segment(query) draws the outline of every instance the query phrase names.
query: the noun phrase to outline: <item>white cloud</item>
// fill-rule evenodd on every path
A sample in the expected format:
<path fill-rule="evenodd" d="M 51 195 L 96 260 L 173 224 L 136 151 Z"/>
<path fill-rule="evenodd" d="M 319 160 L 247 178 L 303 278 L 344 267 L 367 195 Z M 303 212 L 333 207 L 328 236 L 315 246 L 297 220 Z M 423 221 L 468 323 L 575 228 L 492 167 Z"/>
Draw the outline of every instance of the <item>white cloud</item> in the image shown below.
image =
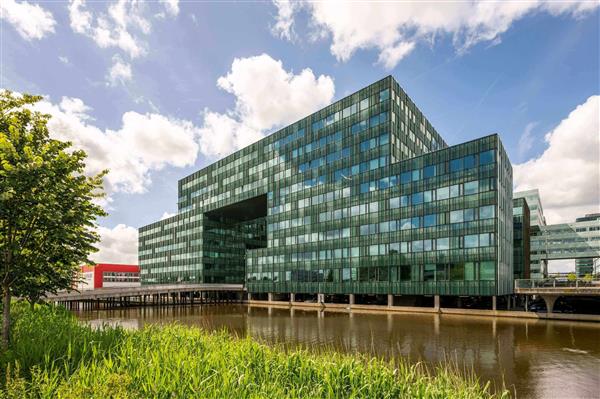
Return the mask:
<path fill-rule="evenodd" d="M 204 123 L 200 131 L 200 143 L 202 152 L 210 156 L 223 156 L 256 141 L 264 136 L 268 130 L 291 123 L 330 103 L 334 95 L 334 83 L 331 77 L 323 75 L 316 77 L 308 67 L 297 74 L 285 70 L 281 62 L 265 54 L 257 56 L 235 59 L 228 74 L 219 78 L 217 82 L 218 87 L 236 96 L 235 108 L 225 113 L 219 113 L 208 110 L 204 110 Z"/>
<path fill-rule="evenodd" d="M 577 107 L 550 132 L 545 135 L 545 140 L 548 146 L 541 156 L 518 165 L 514 165 L 514 183 L 516 191 L 538 188 L 548 223 L 556 223 L 571 222 L 587 213 L 600 212 L 600 96 L 596 95 L 590 97 L 582 104 Z"/>
<path fill-rule="evenodd" d="M 87 173 L 94 174 L 109 168 L 109 173 L 105 178 L 105 189 L 109 195 L 115 192 L 143 193 L 151 182 L 150 173 L 168 165 L 178 167 L 191 165 L 195 162 L 199 147 L 197 140 L 197 129 L 191 122 L 167 117 L 156 113 L 142 114 L 130 111 L 123 114 L 121 126 L 118 130 L 100 129 L 91 123 L 92 119 L 89 114 L 90 109 L 81 99 L 64 97 L 58 105 L 45 100 L 35 105 L 37 109 L 52 116 L 47 126 L 52 136 L 58 139 L 71 141 L 76 148 L 85 150 L 88 155 L 86 162 Z"/>
<path fill-rule="evenodd" d="M 122 224 L 119 224 L 112 229 L 100 226 L 98 230 L 100 237 L 100 241 L 98 244 L 99 251 L 91 255 L 91 259 L 97 263 L 109 263 L 134 264 L 138 264 L 138 231 L 136 228 Z"/>
<path fill-rule="evenodd" d="M 285 0 L 273 0 L 273 2 L 276 6 L 278 10 L 278 14 L 276 18 L 276 24 L 272 27 L 272 32 L 277 35 L 288 40 L 291 40 L 295 38 L 295 34 L 293 29 L 294 19 L 294 14 L 297 9 L 296 6 L 300 4 Z"/>
<path fill-rule="evenodd" d="M 173 16 L 175 16 L 179 14 L 179 0 L 160 0 L 160 1 L 164 6 L 167 12 Z"/>
<path fill-rule="evenodd" d="M 413 50 L 415 46 L 415 42 L 399 42 L 396 46 L 383 49 L 379 55 L 378 62 L 382 64 L 386 69 L 391 69 L 403 58 Z"/>
<path fill-rule="evenodd" d="M 309 37 L 331 37 L 330 51 L 338 60 L 347 61 L 355 51 L 362 49 L 379 49 L 379 62 L 390 70 L 420 42 L 434 42 L 436 35 L 450 35 L 458 52 L 462 53 L 479 42 L 499 43 L 501 35 L 508 30 L 515 21 L 535 12 L 546 12 L 554 16 L 567 15 L 577 18 L 582 17 L 598 7 L 600 3 L 593 1 L 552 2 L 539 0 L 523 1 L 479 1 L 471 0 L 451 2 L 355 2 L 324 1 L 314 2 L 304 0 L 292 3 L 284 1 L 274 0 L 278 12 L 273 29 L 274 33 L 285 39 L 291 40 L 295 37 L 294 30 L 295 19 L 300 12 L 305 11 L 309 17 L 309 24 L 313 30 Z"/>
<path fill-rule="evenodd" d="M 60 56 L 58 57 L 61 62 L 66 65 L 70 65 L 70 59 L 69 61 L 68 57 L 64 56 Z"/>
<path fill-rule="evenodd" d="M 4 19 L 10 23 L 25 40 L 41 39 L 50 33 L 54 33 L 56 22 L 52 14 L 37 4 L 33 4 L 26 1 L 18 2 L 14 0 L 2 0 L 0 3 L 0 19 Z"/>
<path fill-rule="evenodd" d="M 147 34 L 150 30 L 150 22 L 142 16 L 142 10 L 143 4 L 138 2 L 128 2 L 121 0 L 109 6 L 108 12 L 96 16 L 85 7 L 85 0 L 71 0 L 69 7 L 69 12 L 71 27 L 76 32 L 92 38 L 99 47 L 104 48 L 115 47 L 120 49 L 133 58 L 146 54 L 143 41 L 134 34 Z"/>
<path fill-rule="evenodd" d="M 113 58 L 113 64 L 110 69 L 107 78 L 108 84 L 111 86 L 116 86 L 119 84 L 124 84 L 132 79 L 132 72 L 130 64 L 122 60 L 123 59 L 116 54 Z"/>
<path fill-rule="evenodd" d="M 532 122 L 527 124 L 522 134 L 519 139 L 518 144 L 518 152 L 519 160 L 522 160 L 529 150 L 533 147 L 534 139 L 532 133 L 533 129 L 537 126 L 538 122 Z"/>

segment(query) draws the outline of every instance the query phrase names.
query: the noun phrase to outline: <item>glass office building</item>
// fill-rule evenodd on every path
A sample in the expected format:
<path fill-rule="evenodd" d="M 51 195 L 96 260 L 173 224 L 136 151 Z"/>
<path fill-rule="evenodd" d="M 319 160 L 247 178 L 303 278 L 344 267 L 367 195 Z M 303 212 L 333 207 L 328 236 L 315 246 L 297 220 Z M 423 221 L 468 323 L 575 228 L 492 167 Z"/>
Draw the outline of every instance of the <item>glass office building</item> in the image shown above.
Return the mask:
<path fill-rule="evenodd" d="M 465 295 L 506 295 L 513 291 L 513 255 L 512 168 L 498 135 L 493 135 L 449 147 L 392 77 L 387 77 L 179 181 L 178 215 L 140 228 L 139 257 L 143 283 L 202 282 L 206 283 L 245 282 L 249 293 Z"/>
<path fill-rule="evenodd" d="M 594 275 L 596 271 L 594 266 L 598 263 L 598 258 L 589 257 L 591 258 L 579 258 L 575 260 L 576 275 L 579 277 L 583 277 L 587 275 Z M 599 222 L 600 220 L 600 213 L 595 213 L 593 214 L 587 214 L 583 217 L 576 218 L 576 223 L 585 222 Z M 577 228 L 577 232 L 579 233 L 587 231 L 600 231 L 600 223 L 595 226 L 582 226 Z"/>
<path fill-rule="evenodd" d="M 515 279 L 530 279 L 530 211 L 527 202 L 525 198 L 515 198 L 513 201 L 513 266 Z"/>
<path fill-rule="evenodd" d="M 542 231 L 547 225 L 538 188 L 514 193 L 514 199 L 524 199 L 530 211 L 530 230 L 529 228 L 530 237 L 536 237 L 540 238 L 542 235 Z M 540 257 L 536 257 L 530 260 L 530 278 L 545 278 L 548 274 L 548 259 L 541 259 Z"/>

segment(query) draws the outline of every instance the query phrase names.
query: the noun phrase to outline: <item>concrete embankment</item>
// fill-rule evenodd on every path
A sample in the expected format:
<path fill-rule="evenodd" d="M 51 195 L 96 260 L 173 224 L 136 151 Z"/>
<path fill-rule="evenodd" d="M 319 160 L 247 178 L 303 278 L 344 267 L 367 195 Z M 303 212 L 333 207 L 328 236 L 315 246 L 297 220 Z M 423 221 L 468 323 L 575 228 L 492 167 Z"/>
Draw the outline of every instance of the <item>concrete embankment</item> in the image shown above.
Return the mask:
<path fill-rule="evenodd" d="M 530 319 L 553 320 L 581 321 L 588 322 L 600 322 L 600 315 L 576 314 L 534 312 L 499 310 L 472 309 L 452 308 L 440 308 L 397 306 L 374 305 L 325 303 L 304 302 L 272 301 L 251 300 L 244 302 L 251 306 L 309 309 L 333 311 L 350 311 L 360 313 L 424 313 L 433 314 L 456 315 L 484 316 L 491 317 L 506 317 Z"/>

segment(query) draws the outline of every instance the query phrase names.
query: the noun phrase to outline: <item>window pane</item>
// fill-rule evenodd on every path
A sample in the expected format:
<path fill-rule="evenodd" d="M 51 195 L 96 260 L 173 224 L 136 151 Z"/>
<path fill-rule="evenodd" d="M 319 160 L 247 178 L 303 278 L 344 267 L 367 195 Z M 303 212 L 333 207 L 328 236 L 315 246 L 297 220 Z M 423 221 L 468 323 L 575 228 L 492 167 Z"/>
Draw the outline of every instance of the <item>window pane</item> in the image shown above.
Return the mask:
<path fill-rule="evenodd" d="M 439 250 L 448 250 L 449 248 L 449 238 L 445 237 L 447 238 L 438 238 L 436 244 L 436 249 Z"/>
<path fill-rule="evenodd" d="M 451 211 L 450 214 L 450 222 L 452 223 L 456 223 L 463 222 L 463 210 L 458 210 L 454 211 Z"/>
<path fill-rule="evenodd" d="M 459 191 L 459 185 L 454 185 L 450 187 L 450 197 L 453 198 L 459 196 L 460 192 Z"/>
<path fill-rule="evenodd" d="M 435 176 L 435 169 L 436 171 L 435 165 L 431 165 L 426 167 L 423 169 L 423 177 L 426 178 L 430 178 Z"/>
<path fill-rule="evenodd" d="M 495 151 L 494 150 L 491 150 L 480 153 L 479 158 L 479 164 L 482 165 L 489 164 L 494 162 L 495 155 Z"/>
<path fill-rule="evenodd" d="M 489 206 L 484 206 L 480 207 L 479 214 L 479 218 L 481 219 L 485 219 L 494 218 L 495 214 L 495 206 L 493 205 L 487 205 Z"/>
<path fill-rule="evenodd" d="M 491 261 L 485 261 L 480 263 L 480 280 L 484 280 L 488 281 L 496 279 L 495 278 L 495 262 Z"/>
<path fill-rule="evenodd" d="M 415 240 L 417 241 L 412 241 L 412 252 L 422 252 L 423 250 L 423 241 L 421 240 Z"/>
<path fill-rule="evenodd" d="M 449 198 L 449 187 L 442 187 L 437 189 L 437 200 L 441 200 Z"/>
<path fill-rule="evenodd" d="M 484 247 L 490 246 L 490 244 L 489 233 L 484 233 L 479 235 L 479 246 Z"/>
<path fill-rule="evenodd" d="M 412 205 L 420 204 L 423 203 L 424 197 L 423 193 L 421 192 L 416 193 L 412 194 L 412 202 L 411 200 Z"/>
<path fill-rule="evenodd" d="M 472 262 L 466 262 L 464 266 L 464 276 L 465 280 L 470 281 L 475 280 L 475 264 Z"/>
<path fill-rule="evenodd" d="M 450 161 L 450 172 L 454 172 L 459 171 L 463 169 L 463 159 L 461 158 L 457 159 L 455 159 Z"/>
<path fill-rule="evenodd" d="M 464 211 L 464 215 L 463 220 L 466 222 L 475 220 L 475 209 L 465 209 Z"/>
<path fill-rule="evenodd" d="M 464 169 L 469 169 L 474 167 L 475 165 L 475 157 L 474 155 L 464 156 Z"/>
<path fill-rule="evenodd" d="M 409 204 L 409 197 L 406 195 L 400 197 L 400 206 L 403 207 L 408 206 Z"/>
<path fill-rule="evenodd" d="M 464 242 L 465 248 L 475 248 L 479 246 L 478 239 L 479 239 L 479 235 L 475 234 L 473 235 L 466 235 L 464 238 Z"/>
<path fill-rule="evenodd" d="M 464 184 L 464 193 L 465 195 L 476 194 L 478 191 L 478 181 L 472 181 Z"/>
<path fill-rule="evenodd" d="M 428 215 L 425 215 L 424 218 L 424 227 L 428 227 L 435 226 L 436 224 L 436 214 L 432 214 Z"/>

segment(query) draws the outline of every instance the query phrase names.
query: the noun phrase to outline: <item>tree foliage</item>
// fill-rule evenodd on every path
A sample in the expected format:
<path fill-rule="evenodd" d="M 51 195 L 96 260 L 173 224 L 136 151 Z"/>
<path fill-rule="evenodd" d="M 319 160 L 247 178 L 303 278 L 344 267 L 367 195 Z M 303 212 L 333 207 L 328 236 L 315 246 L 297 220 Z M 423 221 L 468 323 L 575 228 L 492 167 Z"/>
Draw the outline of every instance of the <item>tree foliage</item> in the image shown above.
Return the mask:
<path fill-rule="evenodd" d="M 84 173 L 86 153 L 82 151 L 71 149 L 71 143 L 51 139 L 46 125 L 50 116 L 33 111 L 31 107 L 42 98 L 26 94 L 16 95 L 6 90 L 0 94 L 0 283 L 2 288 L 3 316 L 3 346 L 7 348 L 10 322 L 9 313 L 11 296 L 20 296 L 36 301 L 46 293 L 71 288 L 73 280 L 81 263 L 89 262 L 88 255 L 97 249 L 93 246 L 99 239 L 96 229 L 96 218 L 106 214 L 95 200 L 102 196 L 102 179 L 105 172 L 89 178 Z"/>

